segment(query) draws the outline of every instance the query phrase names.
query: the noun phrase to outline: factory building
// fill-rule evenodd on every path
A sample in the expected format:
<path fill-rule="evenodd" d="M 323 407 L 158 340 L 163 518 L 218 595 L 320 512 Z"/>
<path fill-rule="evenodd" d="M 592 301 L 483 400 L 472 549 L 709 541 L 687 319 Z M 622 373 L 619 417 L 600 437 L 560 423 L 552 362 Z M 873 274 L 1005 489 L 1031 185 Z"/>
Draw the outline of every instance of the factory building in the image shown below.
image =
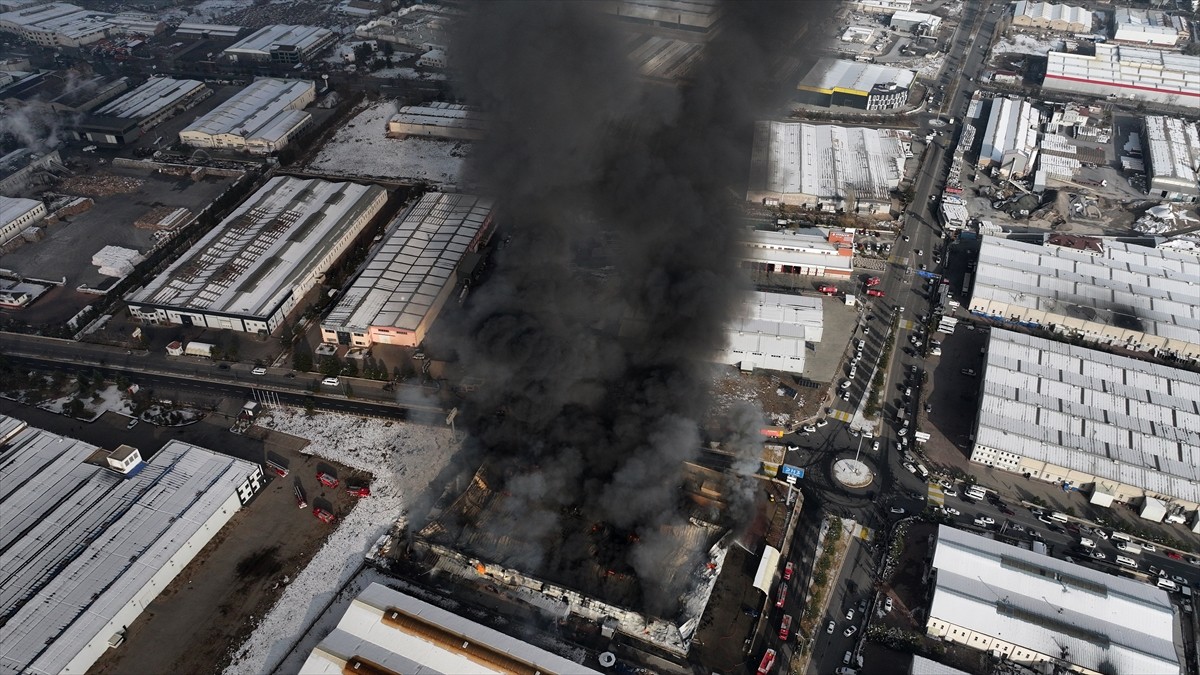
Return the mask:
<path fill-rule="evenodd" d="M 336 34 L 325 28 L 295 25 L 270 25 L 261 29 L 223 50 L 222 55 L 233 62 L 271 62 L 287 64 L 296 64 L 305 61 L 336 42 Z"/>
<path fill-rule="evenodd" d="M 1091 33 L 1093 23 L 1091 11 L 1082 7 L 1044 2 L 1033 2 L 1026 0 L 1019 0 L 1015 3 L 1012 25 L 1016 27 L 1074 33 Z"/>
<path fill-rule="evenodd" d="M 316 100 L 316 87 L 313 82 L 264 78 L 257 80 L 224 103 L 194 121 L 180 132 L 180 142 L 193 147 L 243 150 L 253 154 L 270 154 L 282 150 L 291 139 L 311 123 L 311 115 L 302 109 Z"/>
<path fill-rule="evenodd" d="M 314 648 L 298 672 L 308 675 L 340 675 L 344 673 L 467 673 L 482 675 L 504 675 L 512 673 L 551 673 L 599 675 L 597 671 L 383 585 L 372 583 L 354 599 L 334 629 Z"/>
<path fill-rule="evenodd" d="M 1194 108 L 1200 105 L 1200 56 L 1190 56 L 1162 50 L 1101 43 L 1095 45 L 1095 55 L 1050 51 L 1043 88 L 1068 92 L 1074 95 L 1087 95 L 1135 100 Z"/>
<path fill-rule="evenodd" d="M 925 629 L 928 637 L 989 653 L 993 659 L 1023 667 L 1020 672 L 1065 672 L 1093 675 L 1105 673 L 1155 673 L 1161 675 L 1181 674 L 1182 635 L 1176 631 L 1173 607 L 1165 591 L 1140 581 L 1121 577 L 940 524 L 932 559 L 933 594 Z"/>
<path fill-rule="evenodd" d="M 57 150 L 42 154 L 32 152 L 27 148 L 20 148 L 0 157 L 0 196 L 17 197 L 33 186 L 47 184 L 55 174 L 66 174 L 70 171 L 64 166 Z"/>
<path fill-rule="evenodd" d="M 10 33 L 41 47 L 79 47 L 97 42 L 106 38 L 113 25 L 107 21 L 109 14 L 84 9 L 67 3 L 51 2 L 36 4 L 12 11 L 0 13 L 0 32 Z"/>
<path fill-rule="evenodd" d="M 1168 15 L 1161 10 L 1139 8 L 1117 7 L 1115 11 L 1113 40 L 1117 42 L 1151 47 L 1174 48 L 1190 36 L 1189 23 L 1184 17 Z"/>
<path fill-rule="evenodd" d="M 922 12 L 904 11 L 897 11 L 891 17 L 889 23 L 890 27 L 896 30 L 922 34 L 935 34 L 940 27 L 942 19 L 935 15 Z"/>
<path fill-rule="evenodd" d="M 415 347 L 420 344 L 446 302 L 459 286 L 464 259 L 485 244 L 493 232 L 491 201 L 468 195 L 445 193 L 428 193 L 390 224 L 383 240 L 362 271 L 321 324 L 322 340 L 327 343 L 366 347 L 376 343 Z"/>
<path fill-rule="evenodd" d="M 76 133 L 85 141 L 105 145 L 123 145 L 134 141 L 144 132 L 179 113 L 192 107 L 212 95 L 212 91 L 199 81 L 167 78 L 152 78 L 141 86 L 96 110 L 94 114 L 81 120 Z"/>
<path fill-rule="evenodd" d="M 1200 413 L 1195 408 L 1200 396 L 1200 374 L 1010 331 L 992 330 L 987 348 L 979 412 L 970 459 L 974 462 L 1052 482 L 1069 481 L 1073 486 L 1107 496 L 1105 506 L 1112 501 L 1137 502 L 1151 496 L 1170 501 L 1174 509 L 1195 510 L 1200 502 Z"/>
<path fill-rule="evenodd" d="M 854 4 L 856 9 L 869 13 L 891 13 L 901 11 L 911 11 L 912 7 L 912 0 L 857 0 Z"/>
<path fill-rule="evenodd" d="M 87 443 L 28 426 L 13 418 L 0 415 L 0 454 L 6 479 L 0 483 L 0 502 L 6 509 L 0 570 L 6 583 L 0 589 L 0 672 L 84 674 L 108 649 L 124 642 L 126 629 L 264 485 L 261 466 L 172 439 L 145 462 L 137 449 L 124 445 L 109 453 Z"/>
<path fill-rule="evenodd" d="M 990 113 L 983 137 L 979 160 L 979 169 L 993 169 L 999 177 L 1006 179 L 1026 177 L 1033 170 L 1038 151 L 1038 132 L 1042 119 L 1041 112 L 1027 100 L 1016 97 L 992 99 Z"/>
<path fill-rule="evenodd" d="M 1039 245 L 995 237 L 982 237 L 970 308 L 971 313 L 1020 325 L 1039 326 L 1068 337 L 1186 359 L 1200 359 L 1200 304 L 1196 303 L 1195 279 L 1200 279 L 1200 262 L 1193 254 L 1096 239 L 1084 239 L 1073 246 Z"/>
<path fill-rule="evenodd" d="M 174 31 L 173 36 L 179 38 L 231 39 L 236 38 L 245 30 L 242 26 L 184 22 L 179 24 Z"/>
<path fill-rule="evenodd" d="M 853 250 L 852 241 L 843 241 L 837 236 L 814 228 L 795 232 L 777 232 L 758 230 L 750 230 L 743 241 L 742 260 L 745 267 L 759 272 L 785 275 L 831 277 L 837 279 L 850 279 L 853 271 Z"/>
<path fill-rule="evenodd" d="M 755 291 L 745 302 L 741 312 L 732 322 L 728 330 L 728 344 L 721 362 L 749 371 L 761 369 L 800 374 L 804 372 L 806 355 L 812 344 L 821 341 L 823 329 L 823 299 L 819 297 L 790 295 Z"/>
<path fill-rule="evenodd" d="M 23 230 L 35 224 L 47 215 L 47 210 L 43 202 L 38 200 L 0 196 L 0 247 L 17 238 Z"/>
<path fill-rule="evenodd" d="M 403 106 L 387 123 L 387 136 L 392 138 L 417 137 L 463 140 L 479 140 L 484 137 L 485 125 L 483 117 L 476 109 L 463 105 L 440 102 L 432 102 L 417 106 Z"/>
<path fill-rule="evenodd" d="M 330 268 L 385 205 L 388 193 L 381 187 L 278 176 L 269 181 L 153 280 L 125 298 L 134 318 L 153 324 L 182 324 L 263 334 L 273 333 L 310 290 L 317 286 Z"/>
<path fill-rule="evenodd" d="M 111 25 L 110 35 L 154 36 L 164 33 L 167 27 L 165 23 L 149 15 L 133 12 L 124 12 L 106 18 Z"/>
<path fill-rule="evenodd" d="M 447 31 L 452 22 L 461 14 L 460 10 L 437 4 L 415 4 L 398 10 L 390 15 L 378 18 L 355 28 L 355 36 L 361 39 L 379 40 L 417 48 L 427 51 L 447 45 L 449 41 Z"/>
<path fill-rule="evenodd" d="M 816 209 L 866 213 L 887 214 L 891 208 L 891 193 L 903 177 L 905 153 L 898 137 L 893 130 L 788 122 L 762 121 L 755 125 L 747 201 L 781 203 Z"/>
<path fill-rule="evenodd" d="M 610 0 L 601 6 L 607 12 L 634 26 L 649 28 L 659 31 L 693 34 L 703 37 L 713 34 L 718 29 L 722 13 L 720 3 L 715 0 Z"/>
<path fill-rule="evenodd" d="M 1146 171 L 1149 178 L 1148 192 L 1151 197 L 1175 201 L 1196 202 L 1200 197 L 1200 124 L 1182 119 L 1148 115 L 1145 119 Z"/>
<path fill-rule="evenodd" d="M 870 111 L 893 110 L 905 107 L 916 72 L 900 68 L 822 57 L 797 85 L 797 101 L 806 104 L 828 106 L 846 106 Z"/>

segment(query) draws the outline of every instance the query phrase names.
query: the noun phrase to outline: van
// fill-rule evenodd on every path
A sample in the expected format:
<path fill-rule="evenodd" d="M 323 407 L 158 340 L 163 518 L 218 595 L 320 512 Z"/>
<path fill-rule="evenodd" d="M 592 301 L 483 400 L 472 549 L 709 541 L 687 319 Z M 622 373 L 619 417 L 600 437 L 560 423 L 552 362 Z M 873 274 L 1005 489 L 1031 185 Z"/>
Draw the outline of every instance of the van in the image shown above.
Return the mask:
<path fill-rule="evenodd" d="M 1115 559 L 1116 563 L 1124 566 L 1136 569 L 1138 566 L 1137 562 L 1134 559 L 1123 556 L 1118 555 Z"/>
<path fill-rule="evenodd" d="M 1111 540 L 1115 542 L 1124 542 L 1129 543 L 1133 541 L 1130 536 L 1120 532 L 1114 530 L 1111 536 Z"/>
<path fill-rule="evenodd" d="M 325 377 L 321 383 L 322 385 L 335 387 L 340 386 L 340 379 L 337 377 Z"/>
<path fill-rule="evenodd" d="M 984 500 L 986 497 L 986 492 L 981 488 L 977 486 L 971 486 L 965 490 L 964 494 L 967 496 L 977 500 Z"/>
<path fill-rule="evenodd" d="M 253 375 L 259 376 L 267 374 L 266 368 L 262 366 L 258 366 L 251 371 Z"/>
<path fill-rule="evenodd" d="M 915 466 L 921 478 L 927 480 L 929 477 L 929 472 L 923 465 L 919 463 L 915 463 Z"/>
<path fill-rule="evenodd" d="M 1095 548 L 1095 542 L 1088 538 L 1084 537 L 1080 539 L 1080 546 L 1091 549 Z"/>
<path fill-rule="evenodd" d="M 1060 512 L 1054 512 L 1049 515 L 1050 519 L 1063 523 L 1068 522 L 1068 516 Z"/>
<path fill-rule="evenodd" d="M 1157 584 L 1158 588 L 1171 592 L 1175 592 L 1179 590 L 1179 585 L 1172 580 L 1164 577 L 1159 577 Z"/>
<path fill-rule="evenodd" d="M 1121 541 L 1117 541 L 1114 545 L 1117 550 L 1133 555 L 1137 555 L 1141 553 L 1142 549 L 1138 544 L 1130 542 Z"/>

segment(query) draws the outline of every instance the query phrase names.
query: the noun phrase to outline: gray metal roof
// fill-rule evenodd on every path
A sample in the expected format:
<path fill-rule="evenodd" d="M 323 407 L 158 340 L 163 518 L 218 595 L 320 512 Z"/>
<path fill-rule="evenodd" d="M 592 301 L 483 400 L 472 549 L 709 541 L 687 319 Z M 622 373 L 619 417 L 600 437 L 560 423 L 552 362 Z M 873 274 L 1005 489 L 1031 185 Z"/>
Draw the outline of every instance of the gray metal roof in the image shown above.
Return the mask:
<path fill-rule="evenodd" d="M 753 194 L 766 193 L 806 195 L 820 199 L 850 199 L 868 201 L 885 201 L 890 199 L 890 190 L 897 186 L 903 174 L 904 154 L 900 141 L 893 130 L 811 124 L 799 122 L 760 121 L 756 122 L 751 161 L 751 175 L 748 192 Z"/>
<path fill-rule="evenodd" d="M 1068 661 L 1101 672 L 1108 663 L 1113 672 L 1170 674 L 1181 672 L 1174 644 L 1174 613 L 1166 592 L 1144 583 L 1111 575 L 942 525 L 938 529 L 938 538 L 933 560 L 936 583 L 929 617 L 1057 658 L 1065 646 L 1069 652 Z"/>
<path fill-rule="evenodd" d="M 447 285 L 451 283 L 458 264 L 491 214 L 492 204 L 490 200 L 464 194 L 428 193 L 390 225 L 384 241 L 358 277 L 321 324 L 329 330 L 349 329 L 363 331 L 373 326 L 383 326 L 415 331 Z"/>
<path fill-rule="evenodd" d="M 1014 332 L 993 329 L 988 344 L 976 444 L 1146 489 L 1151 492 L 1200 503 L 1200 389 L 1200 374 Z"/>
<path fill-rule="evenodd" d="M 139 87 L 93 112 L 99 116 L 112 116 L 138 120 L 149 117 L 191 95 L 201 92 L 205 87 L 204 83 L 194 80 L 178 80 L 170 78 L 152 78 Z"/>
<path fill-rule="evenodd" d="M 269 55 L 272 48 L 282 46 L 293 46 L 303 51 L 307 51 L 332 36 L 332 32 L 326 28 L 298 25 L 271 25 L 262 28 L 224 50 L 225 54 L 242 54 Z"/>
<path fill-rule="evenodd" d="M 312 81 L 285 80 L 265 78 L 253 82 L 224 103 L 194 121 L 182 130 L 181 134 L 191 132 L 211 135 L 228 134 L 245 137 L 263 136 L 263 131 L 272 127 L 281 117 L 290 116 L 296 112 L 293 108 L 297 101 L 315 91 L 315 85 Z"/>
<path fill-rule="evenodd" d="M 261 469 L 253 464 L 175 440 L 169 441 L 137 474 L 130 477 L 83 461 L 99 449 L 87 443 L 28 426 L 0 450 L 0 511 L 4 516 L 0 538 L 0 672 L 59 673 L 89 641 L 109 638 L 99 633 L 208 522 L 251 474 Z M 0 429 L 13 419 L 0 414 Z"/>

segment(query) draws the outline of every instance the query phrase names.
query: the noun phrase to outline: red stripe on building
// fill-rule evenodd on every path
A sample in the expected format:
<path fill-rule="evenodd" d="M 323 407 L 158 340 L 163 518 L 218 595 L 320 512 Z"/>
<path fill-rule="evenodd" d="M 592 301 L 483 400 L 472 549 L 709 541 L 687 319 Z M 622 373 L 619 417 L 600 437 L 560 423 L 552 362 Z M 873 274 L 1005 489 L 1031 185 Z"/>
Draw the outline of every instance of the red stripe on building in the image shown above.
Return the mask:
<path fill-rule="evenodd" d="M 1123 84 L 1106 81 L 1098 81 L 1088 79 L 1046 74 L 1045 79 L 1053 79 L 1069 81 L 1104 86 L 1111 86 L 1123 89 L 1132 89 L 1173 95 L 1186 96 L 1200 98 L 1200 92 L 1192 92 L 1164 89 L 1127 84 Z"/>

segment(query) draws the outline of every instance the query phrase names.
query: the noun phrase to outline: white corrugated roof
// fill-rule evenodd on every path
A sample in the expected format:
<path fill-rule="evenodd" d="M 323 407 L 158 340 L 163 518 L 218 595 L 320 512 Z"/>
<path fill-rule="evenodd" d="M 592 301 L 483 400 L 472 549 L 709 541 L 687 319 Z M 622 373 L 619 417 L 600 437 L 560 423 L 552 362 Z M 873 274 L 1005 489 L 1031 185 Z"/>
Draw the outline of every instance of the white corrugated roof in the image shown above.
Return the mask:
<path fill-rule="evenodd" d="M 113 25 L 106 20 L 110 15 L 103 12 L 88 10 L 66 3 L 50 2 L 0 14 L 0 25 L 9 24 L 27 30 L 59 34 L 69 38 L 78 38 L 109 29 Z"/>
<path fill-rule="evenodd" d="M 247 478 L 260 469 L 256 465 L 175 440 L 170 441 L 131 478 L 83 461 L 97 450 L 96 446 L 28 426 L 0 451 L 0 512 L 5 513 L 0 541 L 0 668 L 2 672 L 59 673 L 89 641 L 109 638 L 99 633 L 217 512 Z M 10 419 L 0 414 L 0 429 Z"/>
<path fill-rule="evenodd" d="M 313 274 L 320 261 L 364 212 L 380 210 L 384 191 L 381 187 L 279 176 L 271 179 L 167 269 L 127 298 L 130 304 L 144 303 L 196 311 L 220 312 L 249 317 L 268 317 L 293 291 L 294 287 Z"/>
<path fill-rule="evenodd" d="M 0 227 L 7 225 L 41 205 L 41 201 L 22 198 L 13 198 L 0 195 Z"/>
<path fill-rule="evenodd" d="M 482 132 L 485 128 L 485 119 L 477 110 L 468 106 L 443 102 L 433 102 L 417 106 L 403 106 L 398 111 L 389 121 L 394 123 L 448 127 L 473 130 Z"/>
<path fill-rule="evenodd" d="M 280 46 L 293 46 L 303 51 L 309 50 L 332 35 L 331 31 L 325 28 L 299 25 L 271 25 L 262 28 L 224 50 L 225 54 L 240 54 L 269 55 L 272 48 Z"/>
<path fill-rule="evenodd" d="M 1068 661 L 1098 672 L 1177 674 L 1180 669 L 1173 641 L 1175 616 L 1166 592 L 1138 581 L 1122 578 L 941 525 L 933 560 L 936 584 L 928 617 L 1058 658 L 1064 647 L 1069 651 Z"/>
<path fill-rule="evenodd" d="M 1043 86 L 1064 89 L 1078 89 L 1077 81 L 1112 87 L 1114 91 L 1134 95 L 1148 91 L 1165 96 L 1182 96 L 1179 105 L 1200 100 L 1200 56 L 1191 56 L 1157 49 L 1103 43 L 1095 45 L 1095 56 L 1055 51 L 1049 51 L 1046 76 Z"/>
<path fill-rule="evenodd" d="M 328 331 L 353 330 L 364 331 L 373 326 L 386 326 L 415 331 L 447 284 L 451 283 L 456 268 L 492 212 L 492 201 L 473 196 L 447 193 L 428 193 L 391 224 L 383 242 L 362 272 L 322 323 Z"/>
<path fill-rule="evenodd" d="M 828 90 L 839 89 L 868 92 L 877 85 L 895 84 L 902 87 L 910 87 L 915 77 L 915 71 L 895 67 L 822 57 L 810 70 L 798 85 L 799 89 Z"/>
<path fill-rule="evenodd" d="M 314 82 L 266 78 L 255 81 L 221 105 L 198 118 L 180 132 L 194 132 L 212 135 L 229 134 L 245 137 L 252 137 L 276 123 L 280 117 L 290 116 L 293 108 L 297 101 L 311 94 L 315 89 Z"/>
<path fill-rule="evenodd" d="M 791 372 L 803 372 L 808 342 L 820 342 L 823 334 L 823 311 L 822 298 L 755 291 L 751 293 L 743 305 L 742 311 L 731 323 L 728 329 L 728 344 L 724 356 L 724 363 L 748 363 L 755 367 Z"/>
<path fill-rule="evenodd" d="M 410 596 L 372 582 L 351 604 L 335 629 L 315 647 L 299 671 L 305 675 L 340 675 L 356 657 L 389 671 L 414 675 L 482 675 L 514 672 L 506 663 L 495 663 L 488 660 L 492 653 L 504 660 L 511 659 L 528 668 L 549 675 L 599 675 L 597 671 Z"/>
<path fill-rule="evenodd" d="M 1143 488 L 1149 491 L 1200 503 L 1200 395 L 1200 374 L 1010 331 L 992 329 L 987 351 L 976 444 Z"/>
<path fill-rule="evenodd" d="M 187 97 L 200 92 L 206 87 L 203 82 L 192 80 L 178 80 L 170 78 L 152 78 L 141 86 L 96 110 L 94 114 L 100 116 L 111 116 L 138 120 L 149 117 Z"/>
<path fill-rule="evenodd" d="M 903 174 L 904 152 L 899 139 L 892 130 L 787 122 L 764 121 L 756 123 L 752 154 L 750 192 L 805 195 L 820 199 L 851 199 L 870 201 L 887 201 Z"/>
<path fill-rule="evenodd" d="M 1200 124 L 1179 119 L 1153 115 L 1145 117 L 1147 155 L 1153 180 L 1170 180 L 1194 189 L 1200 188 Z"/>
<path fill-rule="evenodd" d="M 993 99 L 980 154 L 981 159 L 987 158 L 994 162 L 1001 162 L 1006 152 L 1018 152 L 1031 157 L 1037 149 L 1038 133 L 1042 115 L 1028 100 L 1017 97 L 1004 97 Z"/>

